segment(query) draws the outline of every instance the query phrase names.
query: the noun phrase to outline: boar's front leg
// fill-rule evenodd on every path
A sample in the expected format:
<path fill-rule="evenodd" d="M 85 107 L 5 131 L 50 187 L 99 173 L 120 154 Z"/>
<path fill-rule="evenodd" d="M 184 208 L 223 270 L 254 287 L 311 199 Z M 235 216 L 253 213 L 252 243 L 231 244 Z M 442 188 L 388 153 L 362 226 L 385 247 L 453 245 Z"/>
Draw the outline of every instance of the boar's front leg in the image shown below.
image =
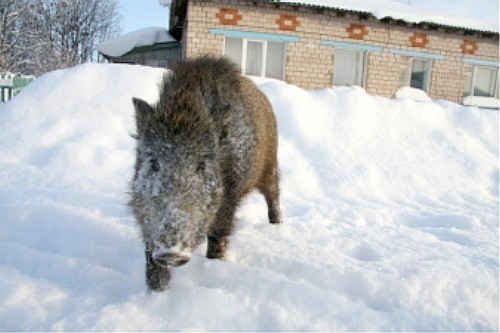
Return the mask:
<path fill-rule="evenodd" d="M 213 224 L 209 228 L 207 237 L 208 241 L 207 250 L 207 258 L 225 260 L 225 254 L 228 247 L 229 237 L 232 231 L 234 218 L 237 205 L 236 203 L 226 199 L 216 214 Z"/>
<path fill-rule="evenodd" d="M 156 264 L 152 257 L 152 253 L 146 250 L 146 280 L 149 290 L 154 291 L 163 291 L 167 286 L 169 282 L 170 278 L 170 272 L 168 268 L 160 265 Z"/>
<path fill-rule="evenodd" d="M 207 239 L 208 239 L 207 254 L 207 258 L 212 259 L 216 259 L 225 260 L 225 253 L 227 249 L 228 241 L 228 237 L 226 236 L 208 236 Z"/>

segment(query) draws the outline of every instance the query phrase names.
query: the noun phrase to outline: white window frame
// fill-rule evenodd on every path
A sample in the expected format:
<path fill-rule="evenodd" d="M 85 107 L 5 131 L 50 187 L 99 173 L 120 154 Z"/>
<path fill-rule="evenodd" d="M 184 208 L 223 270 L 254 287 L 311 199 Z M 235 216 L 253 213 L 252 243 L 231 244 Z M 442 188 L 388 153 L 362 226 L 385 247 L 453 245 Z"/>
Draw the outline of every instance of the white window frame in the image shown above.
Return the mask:
<path fill-rule="evenodd" d="M 363 67 L 360 72 L 362 77 L 361 78 L 361 87 L 366 88 L 368 80 L 369 68 L 368 69 L 370 53 L 375 52 L 383 52 L 383 47 L 375 45 L 363 44 L 357 43 L 353 43 L 341 41 L 329 40 L 325 39 L 320 41 L 320 45 L 329 46 L 334 46 L 334 51 L 337 49 L 342 49 L 362 52 L 363 58 L 362 65 Z M 335 84 L 335 58 L 334 60 L 333 67 L 332 84 L 336 85 Z"/>
<path fill-rule="evenodd" d="M 486 97 L 499 98 L 499 69 L 491 66 L 477 65 L 470 65 L 472 68 L 472 74 L 469 83 L 468 91 L 466 91 L 466 96 L 476 97 L 475 96 L 475 88 L 477 80 L 477 73 L 478 69 L 486 69 L 496 71 L 496 79 L 494 89 L 494 96 L 478 96 L 481 97 Z"/>
<path fill-rule="evenodd" d="M 427 75 L 424 86 L 424 90 L 428 95 L 432 88 L 432 78 L 434 62 L 435 61 L 445 60 L 446 58 L 445 54 L 423 52 L 419 52 L 411 50 L 405 50 L 390 48 L 388 53 L 394 54 L 398 56 L 403 56 L 402 60 L 407 60 L 406 64 L 405 62 L 401 63 L 400 76 L 400 87 L 410 87 L 412 69 L 413 67 L 413 60 L 416 59 L 428 62 L 427 71 Z"/>
<path fill-rule="evenodd" d="M 416 89 L 420 89 L 424 91 L 429 94 L 431 87 L 433 61 L 433 59 L 416 57 L 415 57 L 410 57 L 407 64 L 402 68 L 405 72 L 405 76 L 404 81 L 399 83 L 401 87 L 411 87 L 411 81 L 415 59 L 416 60 L 425 62 L 425 70 L 424 77 L 423 88 L 414 88 Z"/>
<path fill-rule="evenodd" d="M 269 40 L 264 39 L 260 39 L 239 37 L 224 37 L 224 53 L 225 55 L 226 43 L 226 38 L 241 39 L 242 43 L 241 65 L 241 72 L 246 75 L 247 67 L 246 69 L 247 57 L 248 42 L 257 42 L 262 44 L 262 64 L 260 70 L 259 77 L 266 77 L 267 61 L 267 52 Z M 287 51 L 287 42 L 282 42 L 270 41 L 283 44 L 283 64 L 281 69 L 282 77 L 277 79 L 284 80 L 285 78 L 286 63 Z"/>
<path fill-rule="evenodd" d="M 362 59 L 361 64 L 356 63 L 356 67 L 357 66 L 361 65 L 362 67 L 356 79 L 360 81 L 360 84 L 357 86 L 360 86 L 364 88 L 366 87 L 367 78 L 368 60 L 370 51 L 368 50 L 358 49 L 346 47 L 336 47 L 334 51 L 335 52 L 338 50 L 343 50 L 360 53 L 362 57 Z M 336 59 L 335 57 L 333 66 L 334 68 L 332 77 L 332 81 L 334 86 L 336 85 L 335 80 L 335 63 Z M 353 84 L 356 85 L 358 84 Z"/>
<path fill-rule="evenodd" d="M 263 40 L 253 39 L 249 39 L 243 38 L 242 41 L 243 43 L 242 48 L 242 52 L 241 67 L 242 73 L 246 73 L 247 71 L 247 58 L 248 42 L 260 43 L 262 46 L 262 53 L 261 64 L 260 73 L 256 76 L 265 77 L 266 70 L 267 56 L 267 41 Z"/>

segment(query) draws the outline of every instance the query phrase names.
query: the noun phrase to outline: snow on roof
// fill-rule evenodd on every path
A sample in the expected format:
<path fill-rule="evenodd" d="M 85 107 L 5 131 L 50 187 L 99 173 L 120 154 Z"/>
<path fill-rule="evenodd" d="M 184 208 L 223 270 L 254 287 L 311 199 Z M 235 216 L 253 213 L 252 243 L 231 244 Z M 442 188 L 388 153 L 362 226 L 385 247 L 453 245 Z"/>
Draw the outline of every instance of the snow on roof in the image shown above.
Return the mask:
<path fill-rule="evenodd" d="M 99 45 L 98 50 L 102 54 L 113 57 L 119 57 L 129 52 L 137 47 L 153 45 L 159 43 L 173 42 L 177 40 L 170 35 L 167 29 L 156 27 L 151 27 L 142 29 L 120 36 L 115 39 L 106 41 Z"/>
<path fill-rule="evenodd" d="M 277 0 L 273 2 L 322 7 L 334 8 L 351 11 L 356 11 L 369 13 L 379 19 L 390 18 L 401 20 L 412 23 L 427 23 L 480 31 L 499 33 L 499 5 L 498 0 L 384 0 Z"/>
<path fill-rule="evenodd" d="M 170 6 L 172 2 L 172 0 L 159 0 L 159 3 L 164 6 L 166 7 L 170 7 Z"/>

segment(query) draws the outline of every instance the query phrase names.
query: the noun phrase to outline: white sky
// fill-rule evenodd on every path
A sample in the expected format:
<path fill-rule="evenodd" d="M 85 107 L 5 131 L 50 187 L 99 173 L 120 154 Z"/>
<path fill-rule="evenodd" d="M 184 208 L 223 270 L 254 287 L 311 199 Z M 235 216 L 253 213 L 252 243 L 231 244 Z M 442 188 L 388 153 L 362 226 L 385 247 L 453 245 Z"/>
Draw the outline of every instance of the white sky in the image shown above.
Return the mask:
<path fill-rule="evenodd" d="M 161 27 L 168 28 L 169 12 L 166 8 L 160 5 L 158 0 L 119 0 L 120 12 L 122 18 L 121 25 L 122 29 L 121 34 L 125 34 L 137 30 L 148 27 Z"/>

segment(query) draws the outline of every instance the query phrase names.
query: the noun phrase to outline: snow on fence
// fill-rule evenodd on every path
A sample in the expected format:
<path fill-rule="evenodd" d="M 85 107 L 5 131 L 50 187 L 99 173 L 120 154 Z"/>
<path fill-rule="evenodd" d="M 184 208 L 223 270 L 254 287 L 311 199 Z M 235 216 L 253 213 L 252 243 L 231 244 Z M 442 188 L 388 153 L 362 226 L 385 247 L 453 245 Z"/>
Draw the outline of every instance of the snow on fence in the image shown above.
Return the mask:
<path fill-rule="evenodd" d="M 31 75 L 16 74 L 8 72 L 0 72 L 0 103 L 4 103 L 8 101 L 14 97 L 18 93 L 31 82 L 36 78 Z"/>

